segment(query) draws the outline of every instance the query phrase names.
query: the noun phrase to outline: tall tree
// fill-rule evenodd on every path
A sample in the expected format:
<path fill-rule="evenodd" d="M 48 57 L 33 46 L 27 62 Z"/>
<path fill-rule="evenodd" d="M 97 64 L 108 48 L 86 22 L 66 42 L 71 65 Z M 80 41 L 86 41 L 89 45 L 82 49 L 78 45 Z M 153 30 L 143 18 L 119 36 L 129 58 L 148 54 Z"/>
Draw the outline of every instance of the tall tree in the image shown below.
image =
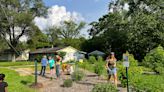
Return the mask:
<path fill-rule="evenodd" d="M 107 47 L 105 51 L 109 49 L 111 49 L 108 51 L 114 51 L 119 52 L 123 53 L 126 49 L 127 50 L 134 54 L 137 59 L 142 60 L 146 53 L 150 51 L 152 49 L 160 44 L 163 46 L 164 38 L 164 21 L 162 18 L 164 13 L 161 4 L 163 4 L 164 2 L 163 0 L 113 0 L 113 2 L 109 4 L 109 9 L 110 9 L 114 10 L 105 15 L 96 22 L 91 23 L 92 27 L 90 30 L 90 35 L 94 36 L 93 37 L 92 40 L 96 37 L 101 37 L 104 42 L 104 47 L 100 47 L 103 48 Z M 129 8 L 128 10 L 124 10 L 125 4 L 128 4 Z"/>
<path fill-rule="evenodd" d="M 46 31 L 49 36 L 51 40 L 52 44 L 56 45 L 60 44 L 64 44 L 62 43 L 63 41 L 65 42 L 72 41 L 72 39 L 76 39 L 76 38 L 80 37 L 80 32 L 82 29 L 83 27 L 84 29 L 85 24 L 84 22 L 76 23 L 73 21 L 64 21 L 61 25 L 61 26 L 50 28 Z M 62 38 L 64 40 L 61 42 Z"/>
<path fill-rule="evenodd" d="M 19 43 L 20 38 L 25 35 L 28 36 L 29 36 L 30 32 L 34 31 L 32 27 L 34 25 L 33 23 L 33 19 L 37 16 L 41 16 L 45 14 L 46 10 L 46 9 L 42 1 L 43 0 L 1 0 L 0 3 L 0 34 L 3 38 L 4 40 L 5 38 L 8 45 L 13 51 L 17 52 L 17 50 L 15 49 Z"/>

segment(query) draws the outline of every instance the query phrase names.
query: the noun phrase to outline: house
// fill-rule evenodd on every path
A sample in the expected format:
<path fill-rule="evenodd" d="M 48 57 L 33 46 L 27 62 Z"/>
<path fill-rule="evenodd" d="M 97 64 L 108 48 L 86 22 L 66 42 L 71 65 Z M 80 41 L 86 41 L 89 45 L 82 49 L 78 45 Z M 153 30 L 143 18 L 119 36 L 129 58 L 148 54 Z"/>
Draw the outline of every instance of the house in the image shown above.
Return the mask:
<path fill-rule="evenodd" d="M 68 47 L 58 47 L 48 48 L 44 48 L 38 49 L 32 52 L 30 52 L 30 58 L 29 59 L 31 60 L 38 57 L 38 56 L 42 56 L 45 55 L 50 56 L 48 55 L 54 56 L 56 52 L 65 52 L 66 54 L 63 58 L 63 62 L 66 62 L 72 60 L 77 60 L 81 59 L 85 57 L 86 52 L 80 51 L 70 46 L 66 46 Z"/>
<path fill-rule="evenodd" d="M 29 54 L 30 50 L 28 49 L 29 50 L 20 51 L 22 52 L 18 55 L 19 54 L 15 54 L 15 52 L 10 49 L 5 49 L 7 50 L 0 51 L 0 61 L 27 61 L 29 58 Z"/>
<path fill-rule="evenodd" d="M 105 53 L 97 50 L 93 51 L 87 54 L 90 56 L 103 56 L 101 57 L 105 56 Z"/>

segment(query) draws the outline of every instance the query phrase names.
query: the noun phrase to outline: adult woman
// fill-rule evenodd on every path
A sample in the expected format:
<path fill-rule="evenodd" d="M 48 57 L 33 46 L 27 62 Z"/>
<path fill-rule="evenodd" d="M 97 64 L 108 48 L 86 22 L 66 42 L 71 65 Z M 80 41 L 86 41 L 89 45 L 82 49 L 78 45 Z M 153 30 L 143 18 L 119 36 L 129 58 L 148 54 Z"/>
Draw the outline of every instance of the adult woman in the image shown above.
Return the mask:
<path fill-rule="evenodd" d="M 111 52 L 109 56 L 107 57 L 106 62 L 106 66 L 108 74 L 108 80 L 109 82 L 112 75 L 113 75 L 114 79 L 114 83 L 116 86 L 117 88 L 117 74 L 116 63 L 117 59 L 115 57 L 114 52 Z"/>

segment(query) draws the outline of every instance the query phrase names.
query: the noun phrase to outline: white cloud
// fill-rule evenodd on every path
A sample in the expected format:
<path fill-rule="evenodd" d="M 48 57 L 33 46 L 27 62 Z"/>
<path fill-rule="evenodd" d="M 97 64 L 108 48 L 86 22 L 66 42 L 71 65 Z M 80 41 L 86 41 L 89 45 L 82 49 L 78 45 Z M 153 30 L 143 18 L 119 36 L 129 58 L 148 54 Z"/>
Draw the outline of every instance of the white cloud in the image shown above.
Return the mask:
<path fill-rule="evenodd" d="M 128 11 L 129 10 L 129 6 L 128 3 L 125 3 L 123 9 Z"/>
<path fill-rule="evenodd" d="M 66 7 L 62 6 L 55 5 L 48 9 L 48 13 L 46 18 L 42 17 L 35 17 L 34 21 L 35 23 L 39 28 L 39 29 L 43 31 L 43 30 L 53 26 L 60 26 L 60 24 L 63 20 L 64 21 L 72 20 L 76 22 L 80 21 L 84 21 L 84 19 L 79 13 L 75 12 L 70 12 L 66 10 Z"/>

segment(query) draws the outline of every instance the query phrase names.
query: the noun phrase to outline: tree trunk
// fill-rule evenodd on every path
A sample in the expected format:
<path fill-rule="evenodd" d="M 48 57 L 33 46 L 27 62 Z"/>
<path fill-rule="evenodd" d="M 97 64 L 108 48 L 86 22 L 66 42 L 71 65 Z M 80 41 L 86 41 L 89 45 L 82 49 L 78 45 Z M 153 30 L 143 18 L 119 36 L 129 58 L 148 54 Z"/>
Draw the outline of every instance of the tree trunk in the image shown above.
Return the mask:
<path fill-rule="evenodd" d="M 16 53 L 13 53 L 12 56 L 12 62 L 16 62 Z"/>

